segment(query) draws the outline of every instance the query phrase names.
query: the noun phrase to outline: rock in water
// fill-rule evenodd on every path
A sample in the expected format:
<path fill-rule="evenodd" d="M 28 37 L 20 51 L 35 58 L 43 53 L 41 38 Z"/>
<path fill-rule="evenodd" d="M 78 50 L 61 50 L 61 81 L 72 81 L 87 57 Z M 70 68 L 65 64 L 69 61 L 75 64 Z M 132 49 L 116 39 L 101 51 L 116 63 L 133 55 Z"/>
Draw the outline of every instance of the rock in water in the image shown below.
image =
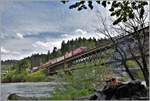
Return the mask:
<path fill-rule="evenodd" d="M 18 96 L 17 94 L 13 93 L 14 94 L 10 94 L 8 97 L 8 100 L 32 100 L 33 98 L 32 97 L 28 97 Z"/>

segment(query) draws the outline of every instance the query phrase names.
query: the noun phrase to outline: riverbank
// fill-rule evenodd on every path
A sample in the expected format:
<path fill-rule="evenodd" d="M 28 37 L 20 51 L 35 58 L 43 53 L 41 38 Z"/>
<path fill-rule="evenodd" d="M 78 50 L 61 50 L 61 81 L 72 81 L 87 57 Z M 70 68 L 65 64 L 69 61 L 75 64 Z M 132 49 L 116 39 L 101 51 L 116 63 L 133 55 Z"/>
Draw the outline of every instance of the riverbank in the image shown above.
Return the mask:
<path fill-rule="evenodd" d="M 31 73 L 26 70 L 19 71 L 15 70 L 13 70 L 9 72 L 5 75 L 2 75 L 2 78 L 1 82 L 6 83 L 10 83 L 14 82 L 12 83 L 17 82 L 47 82 L 51 81 L 51 78 L 50 78 L 46 75 L 45 70 L 40 70 L 36 72 L 32 73 Z"/>
<path fill-rule="evenodd" d="M 56 82 L 31 82 L 33 83 L 29 82 L 23 82 L 19 83 L 2 83 L 1 86 L 1 101 L 7 101 L 8 96 L 11 94 L 17 94 L 18 96 L 31 97 L 36 98 L 36 97 L 44 99 L 50 97 L 54 89 L 57 84 Z"/>
<path fill-rule="evenodd" d="M 82 97 L 76 96 L 75 98 L 67 99 L 64 100 L 149 100 L 149 89 L 142 84 L 142 82 L 138 81 L 130 81 L 132 82 L 125 83 L 121 83 L 114 86 L 115 85 L 105 85 L 106 88 L 99 90 L 97 90 L 90 94 L 88 94 L 85 96 L 80 96 Z M 14 93 L 8 96 L 8 100 L 59 100 L 62 98 L 56 99 L 52 99 L 54 98 L 49 96 L 47 97 L 34 97 L 20 96 Z M 79 93 L 80 93 L 79 89 L 78 92 Z M 68 96 L 67 94 L 66 96 Z"/>
<path fill-rule="evenodd" d="M 49 100 L 51 98 L 49 97 L 32 97 L 18 96 L 17 94 L 13 93 L 14 94 L 10 94 L 7 99 L 8 100 Z"/>

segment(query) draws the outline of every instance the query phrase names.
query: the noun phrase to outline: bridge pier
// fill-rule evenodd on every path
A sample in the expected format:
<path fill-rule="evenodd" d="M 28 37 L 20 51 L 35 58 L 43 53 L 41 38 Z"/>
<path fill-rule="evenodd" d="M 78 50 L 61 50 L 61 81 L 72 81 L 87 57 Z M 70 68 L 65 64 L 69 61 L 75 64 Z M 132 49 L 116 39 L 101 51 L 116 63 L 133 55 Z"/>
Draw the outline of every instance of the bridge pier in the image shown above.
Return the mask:
<path fill-rule="evenodd" d="M 102 46 L 91 49 L 82 54 L 79 54 L 75 56 L 73 56 L 61 61 L 57 61 L 59 62 L 52 64 L 48 64 L 50 65 L 45 68 L 47 68 L 49 73 L 53 73 L 54 70 L 54 73 L 57 69 L 64 68 L 64 69 L 69 68 L 73 65 L 81 63 L 85 63 L 85 64 L 89 62 L 93 61 L 97 62 L 98 59 L 98 62 L 101 62 L 101 60 L 107 58 L 105 57 L 110 57 L 110 54 L 113 52 L 111 52 L 114 47 L 114 45 L 113 44 L 109 42 L 109 45 L 107 42 L 107 45 Z M 148 26 L 143 29 L 146 31 L 147 31 L 147 35 L 149 35 L 149 26 Z M 126 38 L 126 35 L 125 37 L 118 38 L 120 39 L 118 40 L 123 40 L 121 39 Z M 147 47 L 147 45 L 150 43 L 145 43 Z M 128 35 L 127 35 L 128 38 L 130 36 Z M 147 39 L 145 40 L 148 40 L 148 36 Z M 146 50 L 147 52 L 149 51 L 147 50 Z M 138 30 L 141 31 L 143 30 Z M 148 61 L 148 58 L 147 59 Z"/>

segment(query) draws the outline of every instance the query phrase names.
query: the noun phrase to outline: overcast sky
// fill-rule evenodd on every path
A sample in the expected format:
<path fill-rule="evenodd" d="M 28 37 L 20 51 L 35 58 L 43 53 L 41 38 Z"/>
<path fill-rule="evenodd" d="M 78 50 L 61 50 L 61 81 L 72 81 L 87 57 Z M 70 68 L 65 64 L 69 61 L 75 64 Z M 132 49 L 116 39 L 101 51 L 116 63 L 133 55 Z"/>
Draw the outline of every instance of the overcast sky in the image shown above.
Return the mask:
<path fill-rule="evenodd" d="M 107 13 L 103 7 L 95 7 L 94 11 L 88 10 L 81 11 L 79 12 L 75 10 L 76 9 L 72 10 L 68 9 L 69 6 L 71 2 L 66 4 L 63 4 L 59 2 L 53 1 L 34 1 L 24 0 L 24 2 L 19 0 L 13 1 L 15 0 L 5 0 L 7 1 L 0 2 L 0 13 L 1 23 L 0 21 L 1 29 L 0 31 L 1 35 L 1 58 L 2 60 L 11 59 L 21 59 L 27 56 L 29 56 L 33 53 L 47 53 L 48 50 L 52 51 L 53 47 L 56 46 L 57 48 L 61 48 L 60 47 L 62 40 L 66 40 L 65 41 L 77 38 L 78 37 L 83 37 L 88 38 L 93 37 L 98 38 L 101 36 L 97 34 L 99 33 L 95 33 L 96 20 L 95 11 L 98 9 L 103 12 L 103 14 Z"/>

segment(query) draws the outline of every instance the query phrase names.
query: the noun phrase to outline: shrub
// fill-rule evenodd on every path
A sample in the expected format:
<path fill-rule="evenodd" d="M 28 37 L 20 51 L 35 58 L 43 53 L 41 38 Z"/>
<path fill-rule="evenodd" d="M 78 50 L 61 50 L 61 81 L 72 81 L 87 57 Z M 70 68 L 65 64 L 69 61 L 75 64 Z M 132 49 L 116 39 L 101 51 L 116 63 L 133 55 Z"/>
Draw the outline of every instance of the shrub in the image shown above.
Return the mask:
<path fill-rule="evenodd" d="M 108 73 L 110 74 L 112 73 L 111 70 L 108 65 L 104 64 L 105 65 L 100 65 L 104 60 L 100 62 L 92 62 L 87 64 L 81 64 L 77 65 L 74 67 L 72 68 L 76 68 L 76 69 L 72 71 L 67 71 L 70 73 L 63 72 L 63 70 L 60 70 L 58 74 L 57 74 L 55 78 L 56 78 L 56 82 L 58 82 L 58 84 L 55 89 L 53 94 L 52 95 L 51 99 L 53 99 L 57 100 L 57 99 L 61 100 L 74 99 L 81 96 L 85 96 L 90 94 L 94 92 L 95 90 L 96 89 L 101 87 L 102 85 L 102 83 L 106 77 Z M 68 84 L 63 84 L 65 82 Z M 96 63 L 96 65 L 94 64 Z"/>
<path fill-rule="evenodd" d="M 48 77 L 44 74 L 43 70 L 39 70 L 39 71 L 29 74 L 26 76 L 26 81 L 34 82 L 47 81 L 48 81 Z"/>

